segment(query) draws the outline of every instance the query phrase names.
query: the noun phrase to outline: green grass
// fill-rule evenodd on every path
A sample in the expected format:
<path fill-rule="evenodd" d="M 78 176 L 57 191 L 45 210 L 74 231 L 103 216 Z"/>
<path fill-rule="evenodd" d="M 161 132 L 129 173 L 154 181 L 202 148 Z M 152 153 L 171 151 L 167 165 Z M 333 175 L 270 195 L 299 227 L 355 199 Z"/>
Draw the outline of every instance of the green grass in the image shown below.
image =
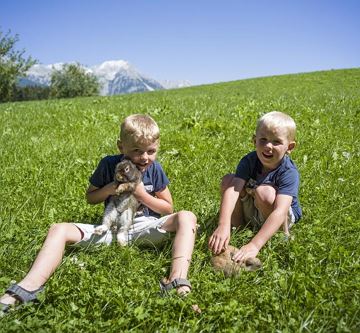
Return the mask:
<path fill-rule="evenodd" d="M 159 297 L 158 280 L 167 273 L 170 265 L 171 243 L 160 250 L 131 247 L 123 249 L 115 246 L 78 250 L 68 249 L 61 265 L 49 281 L 41 305 L 27 307 L 0 320 L 0 332 L 119 332 L 124 331 L 195 332 L 360 332 L 359 206 L 360 124 L 360 68 L 254 79 L 175 90 L 122 96 L 0 104 L 0 163 L 2 169 L 0 180 L 0 290 L 4 290 L 12 280 L 20 280 L 28 270 L 44 239 L 50 224 L 63 221 L 100 222 L 103 205 L 87 205 L 84 196 L 89 177 L 102 156 L 116 153 L 116 141 L 121 120 L 131 113 L 147 113 L 154 117 L 161 129 L 161 146 L 159 158 L 171 182 L 170 187 L 177 210 L 184 209 L 194 211 L 201 226 L 214 224 L 198 236 L 189 276 L 195 289 L 187 299 Z M 300 198 L 305 217 L 293 229 L 294 240 L 286 242 L 281 232 L 276 234 L 259 253 L 264 266 L 260 271 L 242 274 L 237 278 L 227 278 L 211 269 L 207 241 L 215 226 L 219 205 L 219 185 L 222 175 L 234 171 L 241 156 L 253 149 L 251 139 L 257 117 L 271 110 L 287 112 L 298 124 L 297 147 L 292 155 L 301 173 Z M 232 244 L 239 246 L 252 237 L 252 232 L 232 234 Z M 199 315 L 190 307 L 196 303 L 203 310 Z"/>

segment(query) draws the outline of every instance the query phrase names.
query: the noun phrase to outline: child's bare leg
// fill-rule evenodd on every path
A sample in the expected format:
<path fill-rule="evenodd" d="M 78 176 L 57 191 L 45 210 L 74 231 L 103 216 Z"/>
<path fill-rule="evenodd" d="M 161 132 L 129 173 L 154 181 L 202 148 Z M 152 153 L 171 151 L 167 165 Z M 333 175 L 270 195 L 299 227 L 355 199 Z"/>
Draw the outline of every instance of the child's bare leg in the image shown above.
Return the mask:
<path fill-rule="evenodd" d="M 267 219 L 267 218 L 271 213 L 274 209 L 274 204 L 276 196 L 276 192 L 274 188 L 272 186 L 266 185 L 260 185 L 262 186 L 258 186 L 255 190 L 255 205 L 261 213 L 264 218 Z"/>
<path fill-rule="evenodd" d="M 287 216 L 285 223 L 283 225 L 283 230 L 286 236 L 288 237 L 290 236 L 289 225 L 289 219 Z"/>
<path fill-rule="evenodd" d="M 82 236 L 81 231 L 74 225 L 70 223 L 53 224 L 49 230 L 46 239 L 30 270 L 24 278 L 17 284 L 27 290 L 31 291 L 35 290 L 44 285 L 62 261 L 65 245 L 69 243 L 75 243 L 81 240 Z M 0 302 L 6 304 L 14 304 L 16 300 L 14 297 L 5 294 L 0 298 Z"/>
<path fill-rule="evenodd" d="M 241 193 L 239 198 L 236 203 L 234 210 L 231 217 L 231 226 L 241 230 L 242 229 L 246 227 L 246 225 L 243 214 L 242 201 L 241 203 L 242 194 L 243 193 Z"/>
<path fill-rule="evenodd" d="M 243 213 L 241 199 L 245 196 L 246 192 L 243 190 L 240 194 L 239 199 L 238 199 L 231 217 L 231 225 L 232 227 L 241 228 L 245 227 L 245 222 L 243 217 Z M 235 176 L 234 174 L 226 174 L 222 179 L 220 187 L 221 195 L 222 197 L 225 190 L 231 185 L 232 181 Z"/>
<path fill-rule="evenodd" d="M 266 185 L 262 185 L 262 186 L 257 187 L 255 191 L 255 204 L 265 219 L 269 216 L 274 209 L 274 204 L 276 196 L 276 192 L 274 188 L 271 186 Z M 288 236 L 291 234 L 289 233 L 288 216 L 283 223 L 283 229 L 286 236 Z"/>
<path fill-rule="evenodd" d="M 196 216 L 192 212 L 186 211 L 181 211 L 169 217 L 169 218 L 165 223 L 162 228 L 163 229 L 170 232 L 176 232 L 172 250 L 172 265 L 170 274 L 168 280 L 170 282 L 178 278 L 186 279 L 191 259 L 195 241 L 196 231 Z M 178 288 L 177 292 L 180 294 L 189 292 L 190 291 L 189 287 L 183 286 Z"/>

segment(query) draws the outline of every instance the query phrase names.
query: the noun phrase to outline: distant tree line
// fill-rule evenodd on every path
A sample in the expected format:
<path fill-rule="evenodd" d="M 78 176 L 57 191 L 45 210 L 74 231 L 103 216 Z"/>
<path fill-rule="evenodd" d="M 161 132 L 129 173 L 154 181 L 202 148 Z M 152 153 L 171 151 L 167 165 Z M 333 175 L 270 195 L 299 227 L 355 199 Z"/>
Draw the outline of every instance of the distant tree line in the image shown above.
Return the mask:
<path fill-rule="evenodd" d="M 11 101 L 20 101 L 35 100 L 48 99 L 50 98 L 50 94 L 51 88 L 47 86 L 34 85 L 32 86 L 24 86 L 14 85 L 13 88 L 12 98 Z M 6 101 L 1 101 L 4 102 Z"/>
<path fill-rule="evenodd" d="M 61 68 L 63 69 L 52 71 L 50 87 L 37 85 L 19 85 L 19 78 L 25 78 L 27 70 L 32 66 L 38 62 L 30 57 L 26 58 L 23 57 L 25 50 L 18 51 L 14 48 L 19 39 L 18 35 L 11 36 L 10 31 L 4 35 L 0 30 L 0 102 L 32 100 L 55 98 L 68 98 L 82 96 L 91 96 L 99 94 L 100 85 L 96 77 L 90 73 L 86 73 L 85 69 L 78 63 L 74 64 L 66 64 Z"/>

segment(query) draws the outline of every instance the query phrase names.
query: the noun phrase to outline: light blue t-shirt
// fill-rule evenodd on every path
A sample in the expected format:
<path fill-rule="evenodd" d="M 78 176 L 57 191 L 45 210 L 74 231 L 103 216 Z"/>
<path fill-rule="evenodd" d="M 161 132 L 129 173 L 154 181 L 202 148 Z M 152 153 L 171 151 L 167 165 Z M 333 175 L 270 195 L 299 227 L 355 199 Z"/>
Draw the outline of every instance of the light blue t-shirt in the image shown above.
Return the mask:
<path fill-rule="evenodd" d="M 302 217 L 302 211 L 299 203 L 298 194 L 300 180 L 300 176 L 297 168 L 294 162 L 290 158 L 289 156 L 285 155 L 279 166 L 270 172 L 265 177 L 260 177 L 262 170 L 262 164 L 257 155 L 255 150 L 242 158 L 239 163 L 236 170 L 235 176 L 245 180 L 248 185 L 250 179 L 258 186 L 262 184 L 268 184 L 274 187 L 277 194 L 283 194 L 292 196 L 292 201 L 291 205 L 295 218 L 295 223 Z"/>

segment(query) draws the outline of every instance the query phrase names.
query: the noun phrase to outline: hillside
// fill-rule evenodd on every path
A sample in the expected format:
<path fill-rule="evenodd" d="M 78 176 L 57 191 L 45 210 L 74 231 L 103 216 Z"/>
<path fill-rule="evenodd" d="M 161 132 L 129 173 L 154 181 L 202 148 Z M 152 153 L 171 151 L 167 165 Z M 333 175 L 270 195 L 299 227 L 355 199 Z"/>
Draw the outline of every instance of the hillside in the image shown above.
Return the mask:
<path fill-rule="evenodd" d="M 158 158 L 168 176 L 176 210 L 191 210 L 197 215 L 201 230 L 198 235 L 189 277 L 193 285 L 193 291 L 187 299 L 159 297 L 158 280 L 166 274 L 171 258 L 170 244 L 161 250 L 140 248 L 135 246 L 123 249 L 113 246 L 81 250 L 67 249 L 62 264 L 48 283 L 44 298 L 39 306 L 26 308 L 0 319 L 1 331 L 59 331 L 116 332 L 131 330 L 149 332 L 215 332 L 220 331 L 299 332 L 354 332 L 360 330 L 359 310 L 360 292 L 359 233 L 360 229 L 359 194 L 360 139 L 358 133 L 360 126 L 360 68 L 251 79 L 187 88 L 117 96 L 0 104 L 0 162 L 3 169 L 0 180 L 0 231 L 2 238 L 0 245 L 0 291 L 5 290 L 11 280 L 20 280 L 31 264 L 51 224 L 64 221 L 100 222 L 103 205 L 89 206 L 84 199 L 89 177 L 103 155 L 115 154 L 120 121 L 127 115 L 134 113 L 148 113 L 157 121 L 161 129 L 161 146 Z M 305 217 L 292 230 L 293 239 L 287 242 L 280 232 L 258 254 L 264 265 L 261 271 L 241 274 L 238 278 L 226 278 L 211 268 L 207 241 L 216 224 L 220 198 L 219 185 L 222 175 L 234 171 L 241 156 L 254 148 L 251 141 L 257 117 L 270 110 L 278 110 L 290 114 L 297 123 L 297 146 L 292 156 L 301 173 L 300 199 Z M 251 230 L 241 233 L 233 233 L 231 243 L 239 247 L 253 236 Z M 193 303 L 201 308 L 200 314 L 192 310 Z"/>

